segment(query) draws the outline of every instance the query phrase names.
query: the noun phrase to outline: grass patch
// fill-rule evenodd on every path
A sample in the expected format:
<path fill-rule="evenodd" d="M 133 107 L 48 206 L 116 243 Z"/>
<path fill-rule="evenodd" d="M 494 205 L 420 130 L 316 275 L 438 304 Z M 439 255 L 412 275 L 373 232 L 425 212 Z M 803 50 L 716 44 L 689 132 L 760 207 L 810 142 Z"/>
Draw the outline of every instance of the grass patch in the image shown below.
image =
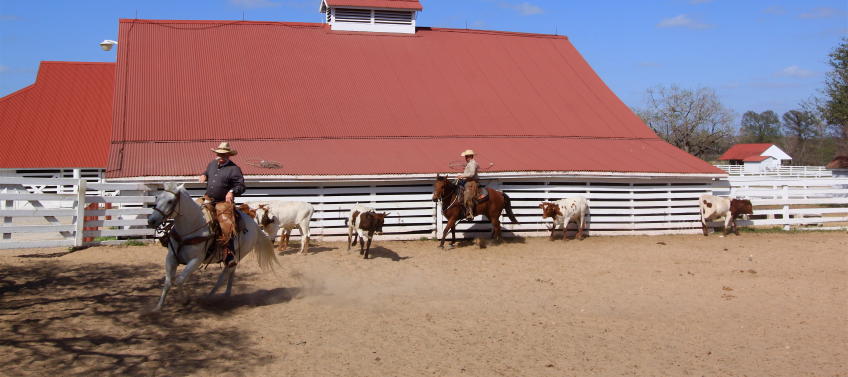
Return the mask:
<path fill-rule="evenodd" d="M 117 237 L 115 236 L 101 236 L 99 237 L 95 237 L 93 241 L 95 242 L 108 241 L 113 240 L 117 240 Z"/>

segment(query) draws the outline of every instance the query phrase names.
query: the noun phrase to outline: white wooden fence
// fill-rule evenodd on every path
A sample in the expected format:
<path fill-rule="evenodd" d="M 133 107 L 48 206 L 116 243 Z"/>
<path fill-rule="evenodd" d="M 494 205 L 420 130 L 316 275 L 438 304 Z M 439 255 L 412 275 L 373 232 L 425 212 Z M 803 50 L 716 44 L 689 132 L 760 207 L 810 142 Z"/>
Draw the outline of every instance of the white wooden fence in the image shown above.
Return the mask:
<path fill-rule="evenodd" d="M 754 214 L 750 220 L 736 222 L 740 225 L 771 226 L 781 226 L 787 230 L 793 227 L 801 229 L 845 229 L 848 225 L 848 178 L 836 177 L 796 177 L 774 176 L 731 176 L 726 180 L 719 182 L 713 190 L 716 195 L 751 199 Z"/>
<path fill-rule="evenodd" d="M 540 202 L 581 195 L 590 200 L 589 228 L 590 235 L 692 234 L 701 232 L 697 197 L 704 193 L 749 198 L 754 205 L 755 216 L 739 225 L 833 228 L 844 228 L 848 222 L 848 178 L 815 177 L 732 176 L 722 180 L 687 178 L 532 178 L 486 180 L 487 187 L 502 190 L 510 196 L 518 224 L 512 224 L 505 216 L 501 218 L 505 237 L 547 235 L 549 222 L 541 219 Z M 84 237 L 149 237 L 154 232 L 146 227 L 146 216 L 153 211 L 145 206 L 153 201 L 151 190 L 158 189 L 153 185 L 126 183 L 89 183 L 79 179 L 0 178 L 0 215 L 4 220 L 0 232 L 0 248 L 64 246 L 82 246 L 99 242 L 84 242 Z M 440 205 L 432 201 L 432 179 L 374 183 L 319 184 L 260 182 L 251 182 L 242 201 L 290 200 L 310 202 L 316 209 L 310 225 L 313 238 L 320 240 L 338 240 L 346 238 L 345 218 L 354 204 L 361 203 L 389 213 L 381 239 L 414 239 L 440 237 L 445 224 Z M 459 223 L 457 237 L 487 236 L 491 230 L 489 223 L 478 216 L 477 221 Z M 44 185 L 73 186 L 73 192 L 58 194 L 44 193 Z M 117 208 L 88 210 L 78 203 L 113 203 Z M 202 195 L 199 184 L 187 184 L 192 196 Z M 60 201 L 64 206 L 44 206 L 49 201 Z M 85 222 L 85 217 L 97 217 Z M 95 226 L 99 230 L 84 230 Z"/>
<path fill-rule="evenodd" d="M 766 171 L 756 172 L 745 171 L 744 165 L 714 165 L 718 168 L 723 170 L 732 176 L 766 176 L 789 177 L 832 177 L 832 171 L 822 166 L 781 166 L 775 169 L 771 169 Z"/>
<path fill-rule="evenodd" d="M 0 229 L 0 249 L 38 247 L 52 247 L 63 246 L 72 247 L 115 242 L 87 240 L 105 237 L 133 237 L 138 238 L 153 235 L 153 230 L 147 228 L 146 216 L 153 211 L 142 206 L 152 201 L 154 197 L 145 195 L 151 188 L 145 185 L 133 183 L 89 183 L 83 178 L 34 178 L 0 177 L 0 217 L 4 218 Z M 115 208 L 87 209 L 91 203 L 115 205 Z M 67 187 L 73 188 L 69 194 Z"/>

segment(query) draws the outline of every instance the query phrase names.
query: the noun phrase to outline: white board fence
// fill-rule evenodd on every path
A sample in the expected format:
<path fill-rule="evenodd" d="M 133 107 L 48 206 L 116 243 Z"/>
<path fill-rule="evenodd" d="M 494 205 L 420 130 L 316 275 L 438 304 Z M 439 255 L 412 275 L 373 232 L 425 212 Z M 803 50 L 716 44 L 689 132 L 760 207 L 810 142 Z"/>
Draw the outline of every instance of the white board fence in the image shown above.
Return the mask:
<path fill-rule="evenodd" d="M 845 229 L 848 225 L 848 178 L 836 177 L 797 177 L 775 176 L 731 176 L 726 180 L 719 182 L 714 189 L 714 195 L 751 199 L 754 214 L 750 219 L 737 221 L 737 225 L 754 226 L 779 226 L 786 230 L 791 228 L 806 229 Z"/>
<path fill-rule="evenodd" d="M 0 249 L 47 247 L 77 247 L 98 244 L 116 243 L 121 241 L 86 241 L 86 238 L 99 238 L 124 237 L 140 238 L 152 235 L 154 230 L 147 228 L 146 216 L 153 211 L 143 205 L 152 202 L 153 197 L 145 194 L 151 190 L 147 185 L 132 183 L 88 183 L 85 178 L 36 178 L 0 177 L 0 218 L 4 219 L 0 231 Z M 103 204 L 110 203 L 114 208 L 86 209 L 92 203 Z M 44 189 L 53 186 L 52 190 Z M 97 230 L 86 230 L 91 227 Z M 61 188 L 58 194 L 56 188 Z"/>
<path fill-rule="evenodd" d="M 510 196 L 518 224 L 512 224 L 504 215 L 501 220 L 505 237 L 549 235 L 550 220 L 542 221 L 539 203 L 580 195 L 589 199 L 590 209 L 588 231 L 591 236 L 618 235 L 695 234 L 700 232 L 698 197 L 704 193 L 749 198 L 753 202 L 755 215 L 749 220 L 739 221 L 740 225 L 775 226 L 825 229 L 844 227 L 848 219 L 848 178 L 818 177 L 733 176 L 720 180 L 701 178 L 537 178 L 484 180 L 486 187 L 502 190 Z M 0 248 L 64 246 L 82 246 L 99 242 L 83 242 L 82 237 L 150 237 L 154 231 L 146 228 L 146 217 L 153 210 L 144 207 L 153 201 L 152 191 L 157 186 L 132 183 L 90 183 L 77 179 L 0 178 L 0 215 L 4 220 Z M 347 234 L 345 219 L 354 203 L 364 204 L 383 212 L 389 212 L 381 239 L 413 240 L 440 237 L 446 221 L 441 214 L 440 204 L 432 201 L 432 180 L 400 180 L 391 182 L 372 182 L 321 184 L 266 182 L 248 182 L 248 191 L 239 201 L 253 203 L 270 200 L 306 201 L 312 204 L 316 210 L 310 224 L 312 237 L 317 240 L 343 240 Z M 458 225 L 457 238 L 489 236 L 491 229 L 488 221 L 479 216 L 474 222 L 463 222 Z M 74 193 L 45 194 L 44 185 L 74 186 Z M 84 210 L 77 203 L 114 203 L 114 209 Z M 189 183 L 187 187 L 194 197 L 204 193 L 199 184 Z M 66 206 L 45 207 L 44 201 L 62 201 Z M 80 221 L 87 216 L 96 216 L 96 220 Z M 96 227 L 100 229 L 85 231 L 83 227 Z"/>

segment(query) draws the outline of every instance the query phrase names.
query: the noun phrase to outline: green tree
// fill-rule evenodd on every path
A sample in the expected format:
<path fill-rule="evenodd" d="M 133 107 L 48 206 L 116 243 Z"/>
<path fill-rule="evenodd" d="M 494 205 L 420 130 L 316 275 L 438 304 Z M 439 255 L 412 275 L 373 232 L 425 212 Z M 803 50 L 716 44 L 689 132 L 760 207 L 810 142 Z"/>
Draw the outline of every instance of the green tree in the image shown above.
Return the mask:
<path fill-rule="evenodd" d="M 848 153 L 848 38 L 843 38 L 840 43 L 829 56 L 830 58 L 828 62 L 833 69 L 826 74 L 824 94 L 826 95 L 823 105 L 820 109 L 825 121 L 834 127 L 841 144 L 839 148 L 841 152 Z"/>
<path fill-rule="evenodd" d="M 812 165 L 816 164 L 809 151 L 812 146 L 811 140 L 821 136 L 821 121 L 814 112 L 807 110 L 791 110 L 783 114 L 782 119 L 782 124 L 793 159 L 793 161 L 799 164 Z"/>
<path fill-rule="evenodd" d="M 659 86 L 646 90 L 647 107 L 643 109 L 637 109 L 636 113 L 661 137 L 673 145 L 691 154 L 704 159 L 710 159 L 714 158 L 728 147 L 732 141 L 732 124 L 734 117 L 733 112 L 722 105 L 714 91 L 710 88 L 686 89 L 675 86 L 667 87 Z"/>
<path fill-rule="evenodd" d="M 780 126 L 781 124 L 780 120 L 775 112 L 771 110 L 769 110 L 759 113 L 752 111 L 748 111 L 743 114 L 740 127 L 740 135 L 743 142 L 754 143 L 771 143 L 775 142 L 780 138 L 781 134 Z"/>

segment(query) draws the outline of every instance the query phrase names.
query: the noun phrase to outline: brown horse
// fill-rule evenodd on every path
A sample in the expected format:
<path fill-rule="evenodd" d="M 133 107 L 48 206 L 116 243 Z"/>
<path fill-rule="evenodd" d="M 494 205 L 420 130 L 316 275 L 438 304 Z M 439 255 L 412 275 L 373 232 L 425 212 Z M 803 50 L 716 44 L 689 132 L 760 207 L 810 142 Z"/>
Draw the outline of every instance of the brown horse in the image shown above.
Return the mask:
<path fill-rule="evenodd" d="M 457 223 L 466 213 L 460 191 L 458 185 L 451 182 L 444 176 L 438 175 L 434 184 L 433 201 L 441 201 L 443 207 L 442 211 L 448 221 L 444 229 L 439 248 L 443 247 L 449 229 L 452 234 L 451 246 L 456 242 L 455 227 Z M 512 211 L 509 197 L 502 192 L 495 190 L 488 190 L 489 194 L 487 200 L 477 203 L 474 212 L 475 215 L 481 214 L 487 217 L 492 225 L 492 236 L 495 241 L 501 241 L 501 232 L 500 215 L 504 209 L 512 223 L 518 223 Z"/>

